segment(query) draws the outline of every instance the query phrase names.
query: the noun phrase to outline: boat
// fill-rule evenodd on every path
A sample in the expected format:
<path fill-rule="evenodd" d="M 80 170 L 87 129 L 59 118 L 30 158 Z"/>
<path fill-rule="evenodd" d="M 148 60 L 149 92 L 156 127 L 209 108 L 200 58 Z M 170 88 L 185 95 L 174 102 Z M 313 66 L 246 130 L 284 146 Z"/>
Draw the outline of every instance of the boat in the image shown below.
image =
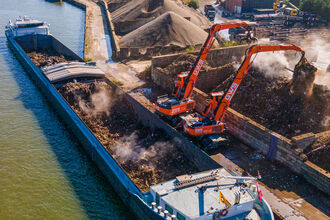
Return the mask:
<path fill-rule="evenodd" d="M 73 57 L 75 61 L 72 65 L 79 65 L 77 61 L 83 63 L 83 59 L 69 49 L 50 34 L 48 25 L 44 22 L 28 18 L 19 18 L 14 23 L 10 22 L 6 27 L 5 33 L 12 50 L 45 96 L 57 111 L 56 111 L 82 144 L 84 148 L 91 158 L 97 165 L 123 201 L 138 218 L 143 219 L 191 220 L 218 219 L 258 219 L 273 220 L 274 216 L 270 207 L 261 195 L 257 183 L 258 178 L 237 176 L 233 171 L 220 167 L 216 169 L 190 174 L 183 174 L 167 181 L 150 186 L 149 191 L 143 193 L 129 177 L 118 163 L 93 134 L 57 90 L 54 83 L 59 81 L 48 77 L 51 71 L 69 64 L 57 64 L 43 68 L 37 67 L 27 55 L 26 50 L 37 50 L 41 48 L 52 48 L 59 54 Z"/>

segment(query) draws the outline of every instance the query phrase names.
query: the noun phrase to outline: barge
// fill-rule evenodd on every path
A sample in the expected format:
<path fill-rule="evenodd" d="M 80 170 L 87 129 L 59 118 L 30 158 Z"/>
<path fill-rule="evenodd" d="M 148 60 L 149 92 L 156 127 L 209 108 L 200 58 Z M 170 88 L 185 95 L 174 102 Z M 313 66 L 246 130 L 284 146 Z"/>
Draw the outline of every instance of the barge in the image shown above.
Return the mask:
<path fill-rule="evenodd" d="M 191 174 L 183 174 L 174 178 L 158 184 L 152 185 L 147 192 L 143 193 L 129 177 L 114 158 L 105 148 L 57 90 L 57 86 L 68 81 L 101 79 L 103 75 L 97 68 L 94 63 L 84 63 L 82 59 L 50 34 L 48 25 L 44 22 L 27 18 L 19 18 L 14 23 L 10 22 L 6 27 L 5 34 L 13 51 L 30 76 L 79 140 L 86 151 L 106 177 L 123 201 L 139 219 L 177 219 L 181 220 L 196 219 L 265 219 L 274 220 L 273 214 L 267 202 L 262 198 L 261 193 L 257 186 L 257 178 L 249 177 L 239 177 L 232 171 L 222 168 Z M 45 66 L 38 66 L 31 60 L 26 51 L 50 50 L 54 50 L 62 56 L 70 57 L 75 62 L 50 64 L 46 62 Z M 74 68 L 79 67 L 82 74 L 70 71 L 70 67 Z M 63 69 L 69 66 L 69 71 Z M 54 75 L 57 71 L 60 75 Z M 84 71 L 85 67 L 89 71 Z"/>

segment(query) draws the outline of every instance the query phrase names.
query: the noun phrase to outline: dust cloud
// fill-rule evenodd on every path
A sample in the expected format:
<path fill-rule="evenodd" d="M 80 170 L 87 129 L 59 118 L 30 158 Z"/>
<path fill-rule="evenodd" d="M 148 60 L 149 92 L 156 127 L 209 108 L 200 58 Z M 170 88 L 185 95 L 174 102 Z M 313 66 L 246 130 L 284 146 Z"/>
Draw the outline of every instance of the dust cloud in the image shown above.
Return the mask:
<path fill-rule="evenodd" d="M 96 91 L 90 95 L 89 101 L 84 100 L 80 97 L 77 98 L 79 106 L 83 112 L 84 112 L 89 115 L 94 117 L 101 114 L 105 113 L 109 117 L 111 104 L 113 103 L 114 99 L 111 93 L 106 88 L 97 86 L 91 89 Z"/>
<path fill-rule="evenodd" d="M 326 30 L 322 30 L 318 31 L 315 31 L 306 35 L 304 39 L 297 41 L 293 41 L 292 43 L 300 47 L 305 51 L 305 55 L 308 61 L 316 67 L 319 69 L 315 74 L 315 79 L 314 83 L 321 85 L 324 85 L 330 88 L 330 73 L 326 71 L 326 70 L 330 64 L 329 56 L 330 58 L 330 31 Z M 293 70 L 295 65 L 299 61 L 300 57 L 300 53 L 288 51 L 286 52 L 280 51 L 278 52 L 273 52 L 259 53 L 254 61 L 253 67 L 260 71 L 264 73 L 266 77 L 286 77 L 290 80 L 292 77 L 292 72 L 287 69 Z M 264 39 L 260 39 L 258 44 L 270 44 L 269 40 Z"/>
<path fill-rule="evenodd" d="M 158 141 L 151 145 L 147 147 L 145 145 L 138 136 L 136 132 L 134 132 L 130 135 L 119 138 L 113 148 L 112 148 L 115 154 L 117 159 L 122 163 L 126 163 L 130 161 L 139 162 L 143 160 L 148 161 L 148 166 L 153 167 L 153 161 L 157 161 L 157 158 L 161 158 L 165 155 L 170 151 L 173 150 L 173 145 L 167 141 Z"/>

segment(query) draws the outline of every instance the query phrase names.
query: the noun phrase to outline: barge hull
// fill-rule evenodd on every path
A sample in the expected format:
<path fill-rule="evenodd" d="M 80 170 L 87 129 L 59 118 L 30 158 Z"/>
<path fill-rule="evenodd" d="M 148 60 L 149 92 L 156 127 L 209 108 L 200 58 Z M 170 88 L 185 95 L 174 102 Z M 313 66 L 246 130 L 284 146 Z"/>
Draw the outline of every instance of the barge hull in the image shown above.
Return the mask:
<path fill-rule="evenodd" d="M 145 197 L 136 186 L 106 150 L 98 140 L 81 120 L 66 101 L 58 92 L 46 77 L 36 66 L 27 55 L 15 39 L 7 36 L 8 41 L 14 53 L 27 72 L 45 96 L 53 106 L 57 112 L 78 139 L 86 151 L 102 172 L 123 201 L 138 218 L 143 219 L 164 219 L 151 209 L 142 198 Z M 48 35 L 49 36 L 37 36 L 37 38 L 42 39 L 45 44 L 49 44 L 51 42 L 55 42 L 57 50 L 64 51 L 67 55 L 74 56 L 78 56 L 80 61 L 82 59 L 68 48 L 52 36 Z M 24 36 L 25 40 L 32 40 L 34 36 Z M 35 50 L 35 45 L 31 43 L 26 43 L 26 47 L 31 47 L 32 44 Z M 48 37 L 52 39 L 44 39 Z"/>

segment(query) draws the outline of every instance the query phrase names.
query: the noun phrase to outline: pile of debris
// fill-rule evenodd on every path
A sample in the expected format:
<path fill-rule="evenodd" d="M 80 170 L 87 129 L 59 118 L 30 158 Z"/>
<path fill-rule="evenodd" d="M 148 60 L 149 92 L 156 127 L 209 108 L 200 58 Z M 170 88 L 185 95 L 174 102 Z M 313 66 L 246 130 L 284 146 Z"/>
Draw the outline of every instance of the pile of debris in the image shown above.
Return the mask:
<path fill-rule="evenodd" d="M 250 69 L 237 91 L 231 103 L 232 108 L 268 128 L 288 138 L 305 133 L 312 132 L 317 133 L 330 129 L 329 116 L 330 118 L 330 109 L 326 107 L 330 105 L 330 90 L 324 86 L 313 84 L 315 69 L 309 64 L 305 64 L 299 68 L 295 67 L 295 71 L 292 81 L 284 77 L 270 78 L 255 69 Z M 233 75 L 217 87 L 214 91 L 220 91 L 227 88 L 233 77 Z"/>
<path fill-rule="evenodd" d="M 165 133 L 160 130 L 152 131 L 147 127 L 137 124 L 133 111 L 128 104 L 123 105 L 124 101 L 120 98 L 114 98 L 111 88 L 108 84 L 101 82 L 89 83 L 68 83 L 60 88 L 59 91 L 79 116 L 89 128 L 108 151 L 117 161 L 142 192 L 148 191 L 150 186 L 176 177 L 185 173 L 197 172 L 197 168 L 191 164 L 181 151 L 171 142 Z"/>
<path fill-rule="evenodd" d="M 49 48 L 50 49 L 39 49 L 36 51 L 27 51 L 26 50 L 27 54 L 34 64 L 39 68 L 41 68 L 45 66 L 53 65 L 59 63 L 70 61 L 75 61 L 73 58 L 66 56 L 61 55 L 53 49 Z"/>
<path fill-rule="evenodd" d="M 316 135 L 316 141 L 310 146 L 304 150 L 304 152 L 310 161 L 316 164 L 328 172 L 330 171 L 330 162 L 329 164 L 330 158 L 330 131 L 325 131 L 327 132 L 323 132 Z M 330 120 L 330 118 L 327 119 Z"/>
<path fill-rule="evenodd" d="M 235 72 L 235 67 L 234 69 L 235 62 L 229 63 L 222 66 L 217 67 L 213 67 L 206 59 L 202 67 L 196 82 L 196 87 L 201 90 L 205 92 L 209 92 L 218 85 L 230 76 L 231 74 Z M 177 75 L 183 72 L 190 71 L 194 64 L 197 58 L 197 55 L 189 54 L 182 54 L 176 58 L 169 65 L 161 66 L 154 67 L 154 72 L 164 76 L 162 80 L 165 86 L 164 89 L 167 89 L 169 91 L 173 91 Z"/>

